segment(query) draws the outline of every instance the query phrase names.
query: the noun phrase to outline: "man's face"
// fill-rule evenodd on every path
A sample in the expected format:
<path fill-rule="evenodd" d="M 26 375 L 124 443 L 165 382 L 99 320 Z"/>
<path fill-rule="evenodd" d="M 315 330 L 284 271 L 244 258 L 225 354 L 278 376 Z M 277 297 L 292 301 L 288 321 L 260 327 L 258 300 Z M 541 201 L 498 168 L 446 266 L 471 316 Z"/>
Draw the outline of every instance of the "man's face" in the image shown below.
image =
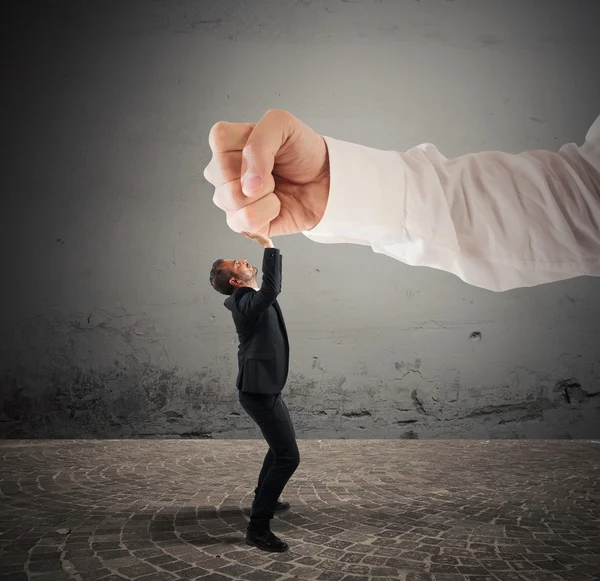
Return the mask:
<path fill-rule="evenodd" d="M 249 284 L 254 281 L 257 273 L 257 268 L 249 264 L 247 260 L 243 259 L 229 259 L 222 262 L 222 267 L 229 268 L 232 274 L 232 279 L 236 280 L 230 280 L 231 284 L 235 286 L 239 286 Z"/>

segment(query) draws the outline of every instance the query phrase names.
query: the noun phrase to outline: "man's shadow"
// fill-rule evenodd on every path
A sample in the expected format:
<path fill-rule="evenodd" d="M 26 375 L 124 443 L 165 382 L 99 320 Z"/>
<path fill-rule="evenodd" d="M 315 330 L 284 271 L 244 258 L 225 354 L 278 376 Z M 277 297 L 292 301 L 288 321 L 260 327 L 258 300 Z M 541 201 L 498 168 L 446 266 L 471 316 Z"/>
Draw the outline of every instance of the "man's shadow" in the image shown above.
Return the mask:
<path fill-rule="evenodd" d="M 175 533 L 177 530 L 177 538 L 189 545 L 203 547 L 220 544 L 232 545 L 239 544 L 244 541 L 248 521 L 243 516 L 249 517 L 251 513 L 250 506 L 224 505 L 218 508 L 190 508 L 167 512 L 159 511 L 160 518 L 148 521 L 148 531 L 152 540 L 175 541 Z M 291 509 L 275 515 L 274 519 L 285 522 L 302 518 Z M 185 527 L 201 526 L 204 530 L 200 531 L 186 531 Z M 139 518 L 143 518 L 146 513 L 140 513 Z M 179 526 L 183 530 L 178 530 Z"/>

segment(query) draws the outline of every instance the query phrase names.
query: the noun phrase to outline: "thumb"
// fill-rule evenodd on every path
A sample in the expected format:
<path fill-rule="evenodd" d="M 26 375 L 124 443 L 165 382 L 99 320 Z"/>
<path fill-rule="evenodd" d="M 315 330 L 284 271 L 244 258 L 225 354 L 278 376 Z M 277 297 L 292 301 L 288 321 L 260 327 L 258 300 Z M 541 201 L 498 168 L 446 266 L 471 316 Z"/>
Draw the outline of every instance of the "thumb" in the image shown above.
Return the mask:
<path fill-rule="evenodd" d="M 282 146 L 292 134 L 294 129 L 294 118 L 289 112 L 281 110 L 269 110 L 263 116 L 259 123 L 257 123 L 250 135 L 242 152 L 241 180 L 242 190 L 245 195 L 251 197 L 258 197 L 274 191 L 274 180 L 272 174 L 276 156 Z"/>

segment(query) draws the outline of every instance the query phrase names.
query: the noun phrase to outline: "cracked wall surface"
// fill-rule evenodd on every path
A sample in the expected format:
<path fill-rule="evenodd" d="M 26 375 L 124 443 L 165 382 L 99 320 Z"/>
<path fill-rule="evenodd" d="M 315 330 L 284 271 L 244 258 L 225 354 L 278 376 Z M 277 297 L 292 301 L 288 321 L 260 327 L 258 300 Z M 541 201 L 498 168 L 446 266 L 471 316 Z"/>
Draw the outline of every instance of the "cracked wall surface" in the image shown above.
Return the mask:
<path fill-rule="evenodd" d="M 246 257 L 256 264 L 262 252 L 228 229 L 201 171 L 211 158 L 206 137 L 217 120 L 256 121 L 269 108 L 286 108 L 323 134 L 383 149 L 404 150 L 426 141 L 435 143 L 448 158 L 478 150 L 556 149 L 565 142 L 580 142 L 599 110 L 597 3 L 515 1 L 265 0 L 82 2 L 70 1 L 15 4 L 10 34 L 3 37 L 10 59 L 5 75 L 6 123 L 4 134 L 11 148 L 5 160 L 2 219 L 2 297 L 0 313 L 0 437 L 133 437 L 156 436 L 251 438 L 261 436 L 236 399 L 236 338 L 230 316 L 208 284 L 210 265 L 218 257 Z M 290 374 L 284 393 L 300 438 L 599 438 L 600 432 L 600 279 L 584 278 L 497 294 L 468 286 L 451 275 L 432 269 L 409 267 L 361 246 L 319 245 L 299 236 L 277 239 L 285 261 L 282 304 L 292 348 Z"/>

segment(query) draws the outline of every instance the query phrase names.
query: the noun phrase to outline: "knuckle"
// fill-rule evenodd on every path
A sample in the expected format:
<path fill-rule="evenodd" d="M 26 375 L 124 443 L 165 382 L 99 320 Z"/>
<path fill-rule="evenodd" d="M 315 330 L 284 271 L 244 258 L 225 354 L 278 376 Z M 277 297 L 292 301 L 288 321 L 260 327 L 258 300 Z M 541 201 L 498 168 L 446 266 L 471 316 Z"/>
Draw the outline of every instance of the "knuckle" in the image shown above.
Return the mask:
<path fill-rule="evenodd" d="M 244 146 L 242 154 L 243 153 L 244 156 L 250 156 L 250 157 L 259 155 L 261 152 L 261 146 L 257 142 L 251 141 Z"/>
<path fill-rule="evenodd" d="M 271 109 L 266 110 L 265 117 L 273 118 L 278 117 L 283 117 L 287 115 L 287 111 L 281 109 L 275 108 L 271 108 Z"/>
<path fill-rule="evenodd" d="M 220 209 L 224 210 L 225 209 L 225 205 L 223 201 L 221 193 L 216 189 L 213 196 L 212 200 L 214 205 Z"/>
<path fill-rule="evenodd" d="M 283 127 L 288 127 L 293 126 L 294 116 L 288 111 L 281 109 L 269 109 L 265 114 L 265 118 L 269 119 L 269 123 L 277 124 Z"/>
<path fill-rule="evenodd" d="M 227 122 L 219 121 L 213 125 L 209 133 L 209 145 L 213 151 L 219 150 L 221 145 L 224 143 L 227 132 Z"/>
<path fill-rule="evenodd" d="M 252 207 L 252 204 L 244 207 L 237 210 L 236 215 L 237 219 L 237 223 L 240 229 L 239 231 L 254 231 L 254 224 L 256 216 L 256 213 Z"/>
<path fill-rule="evenodd" d="M 252 216 L 253 212 L 249 205 L 244 207 L 240 208 L 237 212 L 238 219 L 240 224 L 246 227 L 245 230 L 249 226 L 252 220 Z"/>
<path fill-rule="evenodd" d="M 213 183 L 211 177 L 212 176 L 211 169 L 211 165 L 210 163 L 204 168 L 203 173 L 203 175 L 207 182 L 208 181 L 209 183 Z"/>
<path fill-rule="evenodd" d="M 241 206 L 238 200 L 237 194 L 237 190 L 239 187 L 239 182 L 234 180 L 223 185 L 216 189 L 213 198 L 213 203 L 225 211 L 237 211 Z"/>
<path fill-rule="evenodd" d="M 236 213 L 226 213 L 226 222 L 229 228 L 235 232 L 239 233 L 245 230 L 240 224 L 239 219 Z"/>

